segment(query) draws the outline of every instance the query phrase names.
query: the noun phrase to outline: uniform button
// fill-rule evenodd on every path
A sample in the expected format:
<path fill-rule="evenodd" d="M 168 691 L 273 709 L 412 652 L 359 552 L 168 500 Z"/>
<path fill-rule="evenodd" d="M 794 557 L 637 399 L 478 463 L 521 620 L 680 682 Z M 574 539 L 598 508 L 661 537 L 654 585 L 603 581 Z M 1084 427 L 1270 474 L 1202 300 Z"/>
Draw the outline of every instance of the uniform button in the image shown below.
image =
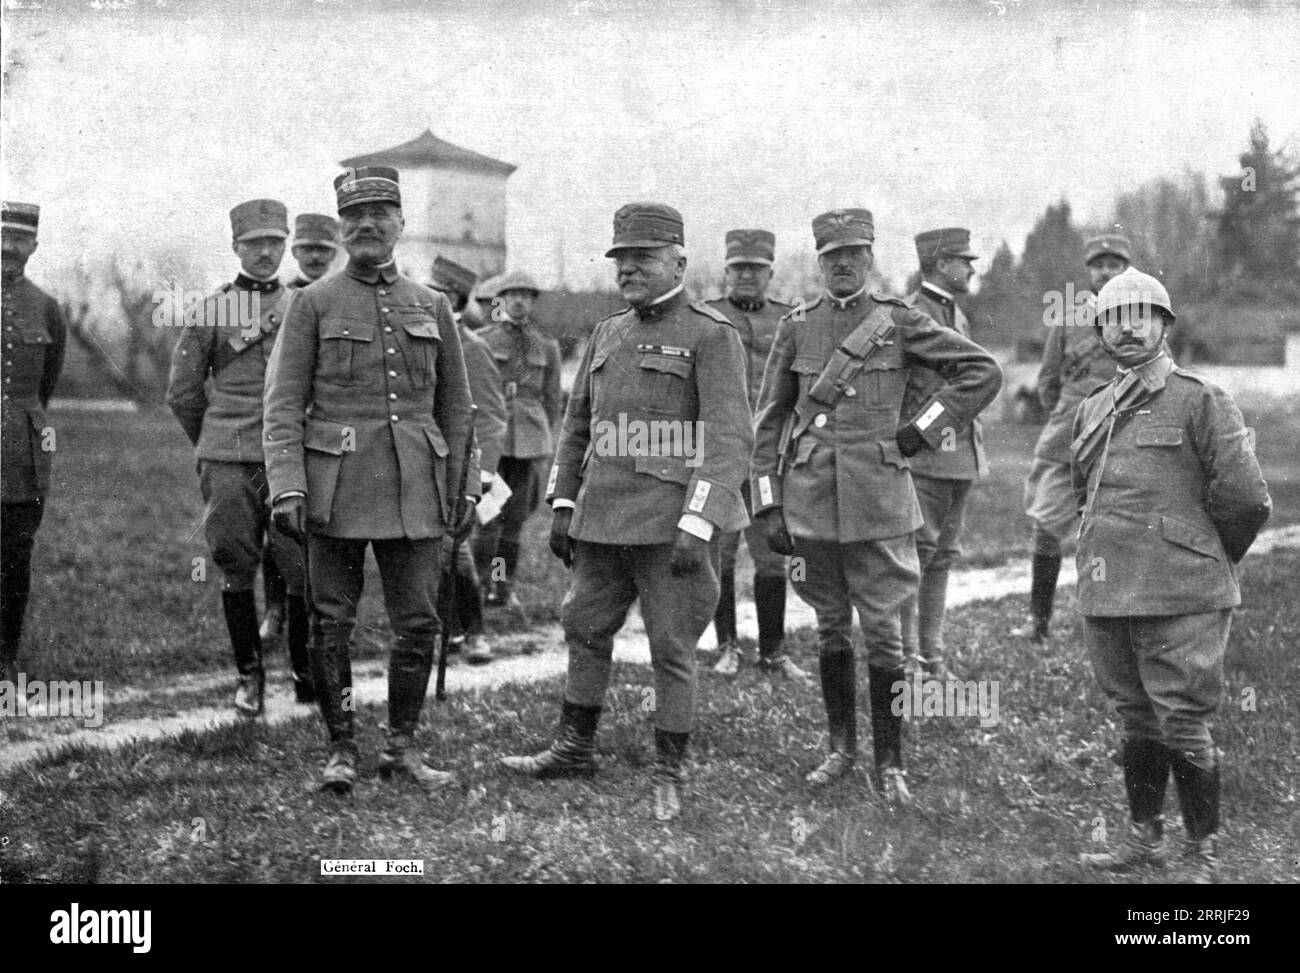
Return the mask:
<path fill-rule="evenodd" d="M 856 396 L 856 390 L 850 386 L 845 388 L 845 395 L 850 398 Z"/>
<path fill-rule="evenodd" d="M 390 393 L 389 395 L 389 399 L 391 400 L 395 400 L 398 398 L 397 393 Z"/>
<path fill-rule="evenodd" d="M 251 341 L 251 337 L 249 336 L 244 336 L 243 339 L 246 343 L 247 342 Z"/>
<path fill-rule="evenodd" d="M 390 349 L 387 349 L 387 354 L 392 355 L 396 353 L 396 349 L 392 348 L 388 348 Z"/>
<path fill-rule="evenodd" d="M 377 292 L 382 296 L 386 296 L 388 294 L 387 290 L 381 289 Z"/>
<path fill-rule="evenodd" d="M 385 330 L 386 333 L 392 333 L 393 330 L 391 326 L 385 326 L 384 330 Z"/>
<path fill-rule="evenodd" d="M 814 421 L 814 425 L 819 428 L 824 427 L 827 420 L 825 412 L 817 415 Z"/>
<path fill-rule="evenodd" d="M 269 323 L 273 324 L 277 323 L 278 318 L 274 313 L 269 316 Z"/>
<path fill-rule="evenodd" d="M 391 378 L 396 378 L 397 374 L 395 370 L 390 370 L 387 375 Z"/>
<path fill-rule="evenodd" d="M 390 420 L 394 422 L 398 421 L 399 419 L 398 415 L 394 414 L 390 416 Z"/>
<path fill-rule="evenodd" d="M 390 308 L 384 307 L 385 308 L 381 308 L 382 313 L 383 313 L 387 314 L 391 312 Z"/>
<path fill-rule="evenodd" d="M 345 328 L 342 332 L 343 335 L 349 335 L 349 330 Z"/>

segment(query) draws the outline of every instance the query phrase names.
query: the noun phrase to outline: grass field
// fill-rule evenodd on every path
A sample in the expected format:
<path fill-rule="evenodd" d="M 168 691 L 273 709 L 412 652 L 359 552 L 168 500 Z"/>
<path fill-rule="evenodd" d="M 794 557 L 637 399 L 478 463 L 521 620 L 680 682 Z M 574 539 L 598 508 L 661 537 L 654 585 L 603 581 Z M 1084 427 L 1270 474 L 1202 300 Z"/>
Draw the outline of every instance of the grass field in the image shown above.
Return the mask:
<path fill-rule="evenodd" d="M 915 809 L 892 811 L 878 804 L 863 777 L 814 799 L 800 782 L 825 745 L 822 703 L 816 689 L 780 694 L 749 669 L 733 682 L 705 673 L 685 815 L 670 828 L 653 823 L 649 811 L 650 724 L 641 704 L 649 670 L 620 665 L 598 742 L 605 768 L 597 781 L 537 784 L 509 779 L 495 770 L 495 755 L 530 750 L 548 741 L 562 688 L 556 680 L 461 696 L 427 709 L 421 741 L 440 765 L 458 770 L 462 783 L 434 800 L 380 783 L 373 774 L 383 710 L 362 709 L 363 782 L 350 802 L 311 791 L 324 751 L 317 717 L 274 727 L 249 724 L 106 752 L 79 747 L 19 771 L 3 783 L 0 810 L 0 881 L 320 881 L 317 858 L 423 858 L 431 881 L 740 881 L 1073 882 L 1093 879 L 1072 863 L 1100 832 L 1118 834 L 1124 823 L 1122 784 L 1111 757 L 1119 732 L 1083 658 L 1068 603 L 1061 606 L 1061 637 L 1049 651 L 1037 651 L 1004 635 L 1024 615 L 1024 601 L 1015 598 L 952 611 L 948 637 L 968 678 L 999 681 L 1001 722 L 985 729 L 972 719 L 925 718 L 909 727 Z M 168 416 L 57 413 L 56 489 L 38 541 L 26 668 L 31 678 L 105 679 L 109 693 L 128 684 L 166 686 L 181 674 L 229 669 L 215 570 L 193 581 L 193 558 L 206 556 L 194 463 Z M 1300 878 L 1296 772 L 1300 613 L 1294 594 L 1300 554 L 1281 552 L 1248 560 L 1228 660 L 1229 687 L 1218 738 L 1226 752 L 1224 878 L 1231 881 L 1295 881 Z M 995 564 L 1027 553 L 1018 491 L 1034 431 L 994 426 L 988 435 L 996 476 L 982 484 L 967 543 L 969 564 Z M 1300 419 L 1291 407 L 1253 418 L 1277 508 L 1273 525 L 1296 521 Z M 537 623 L 556 619 L 565 577 L 544 549 L 542 517 L 532 523 L 521 594 Z M 358 656 L 378 658 L 387 640 L 374 583 L 363 604 Z M 801 663 L 816 666 L 811 632 L 792 640 Z M 146 699 L 133 705 L 132 715 L 150 712 Z"/>

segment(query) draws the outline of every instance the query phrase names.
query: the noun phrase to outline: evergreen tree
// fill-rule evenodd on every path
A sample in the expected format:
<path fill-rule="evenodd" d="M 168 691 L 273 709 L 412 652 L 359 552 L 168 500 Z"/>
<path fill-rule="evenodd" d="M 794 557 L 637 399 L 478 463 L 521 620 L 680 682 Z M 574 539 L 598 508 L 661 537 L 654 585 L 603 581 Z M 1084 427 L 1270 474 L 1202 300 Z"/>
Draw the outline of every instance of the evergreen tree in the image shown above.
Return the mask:
<path fill-rule="evenodd" d="M 1242 172 L 1219 179 L 1225 198 L 1219 220 L 1218 233 L 1224 259 L 1224 270 L 1229 279 L 1265 284 L 1293 283 L 1300 263 L 1300 218 L 1297 214 L 1297 180 L 1300 176 L 1300 168 L 1281 150 L 1271 149 L 1266 127 L 1257 119 L 1251 129 L 1249 149 L 1239 156 Z"/>

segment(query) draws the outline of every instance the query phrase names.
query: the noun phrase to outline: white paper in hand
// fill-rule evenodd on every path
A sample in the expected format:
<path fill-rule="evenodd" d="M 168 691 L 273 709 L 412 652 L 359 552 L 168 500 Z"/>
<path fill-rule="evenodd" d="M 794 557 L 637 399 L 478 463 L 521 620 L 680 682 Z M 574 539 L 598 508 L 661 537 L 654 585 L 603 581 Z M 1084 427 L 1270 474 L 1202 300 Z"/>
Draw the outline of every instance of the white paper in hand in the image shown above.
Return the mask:
<path fill-rule="evenodd" d="M 480 525 L 485 525 L 489 523 L 499 515 L 505 503 L 513 493 L 499 474 L 494 474 L 489 488 L 482 496 L 476 508 L 476 512 Z"/>

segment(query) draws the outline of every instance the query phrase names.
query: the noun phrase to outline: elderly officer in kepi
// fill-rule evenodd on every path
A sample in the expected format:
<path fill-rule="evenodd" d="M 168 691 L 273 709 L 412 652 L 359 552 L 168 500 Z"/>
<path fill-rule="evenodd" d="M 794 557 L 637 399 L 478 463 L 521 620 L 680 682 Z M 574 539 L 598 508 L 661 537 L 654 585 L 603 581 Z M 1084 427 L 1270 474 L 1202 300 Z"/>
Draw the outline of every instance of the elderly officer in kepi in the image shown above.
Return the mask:
<path fill-rule="evenodd" d="M 615 213 L 613 244 L 606 255 L 615 261 L 620 289 L 630 308 L 597 323 L 582 357 L 546 493 L 554 512 L 550 549 L 574 570 L 561 610 L 568 650 L 568 672 L 559 730 L 551 747 L 533 756 L 503 757 L 505 767 L 538 778 L 595 774 L 594 737 L 610 675 L 613 640 L 634 601 L 639 599 L 654 668 L 655 816 L 666 821 L 679 815 L 682 765 L 694 719 L 696 646 L 716 607 L 719 589 L 712 541 L 716 533 L 741 529 L 748 523 L 741 492 L 753 438 L 745 389 L 744 351 L 734 326 L 721 313 L 688 298 L 682 286 L 686 263 L 682 217 L 672 206 L 632 202 Z"/>
<path fill-rule="evenodd" d="M 479 453 L 480 487 L 486 493 L 495 477 L 507 426 L 505 405 L 499 374 L 490 346 L 469 327 L 465 312 L 477 281 L 475 272 L 439 255 L 433 265 L 431 287 L 444 293 L 451 301 L 461 340 L 471 395 L 476 406 L 475 431 Z M 442 620 L 453 630 L 449 651 L 455 653 L 463 649 L 466 661 L 472 664 L 484 664 L 492 661 L 492 649 L 484 635 L 482 579 L 478 574 L 470 545 L 466 543 L 457 548 L 457 564 L 447 566 L 446 571 L 456 571 L 455 602 L 450 617 Z"/>
<path fill-rule="evenodd" d="M 1032 522 L 1030 617 L 1010 634 L 1043 644 L 1048 638 L 1062 556 L 1061 544 L 1077 528 L 1077 515 L 1071 483 L 1069 450 L 1074 413 L 1085 396 L 1115 376 L 1115 362 L 1100 344 L 1091 326 L 1091 309 L 1097 292 L 1110 280 L 1130 267 L 1132 249 L 1127 238 L 1117 234 L 1105 234 L 1086 241 L 1084 259 L 1092 288 L 1082 306 L 1068 310 L 1063 319 L 1050 322 L 1037 382 L 1038 397 L 1050 415 L 1036 442 L 1031 469 L 1025 483 L 1026 512 Z"/>
<path fill-rule="evenodd" d="M 23 624 L 30 588 L 30 565 L 36 532 L 42 519 L 50 483 L 51 460 L 57 441 L 54 428 L 46 422 L 45 411 L 60 375 L 66 345 L 66 329 L 57 301 L 25 277 L 25 266 L 36 249 L 40 207 L 33 204 L 4 201 L 2 209 L 3 355 L 0 370 L 0 421 L 3 427 L 0 461 L 0 680 L 16 685 Z"/>
<path fill-rule="evenodd" d="M 223 576 L 222 604 L 239 678 L 233 705 L 242 716 L 257 716 L 263 712 L 265 681 L 261 642 L 253 587 L 268 535 L 287 588 L 288 644 L 297 701 L 309 704 L 315 698 L 306 650 L 309 634 L 301 551 L 291 539 L 271 527 L 262 443 L 262 402 L 268 364 L 284 319 L 288 296 L 276 276 L 288 235 L 287 212 L 282 202 L 257 198 L 231 209 L 232 247 L 242 266 L 238 276 L 189 311 L 173 354 L 166 400 L 195 448 L 203 497 L 207 505 L 203 526 L 211 553 Z"/>
<path fill-rule="evenodd" d="M 760 229 L 735 229 L 725 235 L 725 297 L 708 304 L 728 317 L 735 325 L 745 349 L 748 400 L 752 408 L 757 401 L 764 369 L 780 318 L 792 307 L 769 297 L 767 293 L 772 278 L 776 236 L 769 231 Z M 806 685 L 809 677 L 784 653 L 784 624 L 786 593 L 786 559 L 768 546 L 759 527 L 753 524 L 743 532 L 755 568 L 753 587 L 758 625 L 758 662 L 766 672 Z M 714 621 L 720 652 L 713 670 L 723 675 L 736 675 L 741 659 L 736 643 L 735 566 L 742 531 L 724 533 L 721 537 L 720 598 Z M 747 508 L 751 503 L 748 481 L 742 489 Z"/>
<path fill-rule="evenodd" d="M 500 452 L 499 473 L 512 492 L 499 517 L 482 529 L 475 554 L 479 572 L 491 581 L 487 604 L 513 608 L 519 607 L 512 587 L 520 557 L 520 539 L 525 523 L 541 501 L 542 475 L 554 449 L 553 430 L 558 428 L 561 416 L 560 353 L 558 343 L 544 334 L 533 319 L 533 310 L 540 291 L 531 276 L 516 270 L 499 279 L 495 291 L 496 307 L 492 322 L 477 332 L 489 344 L 500 374 L 507 412 L 507 427 Z"/>
<path fill-rule="evenodd" d="M 1088 396 L 1076 412 L 1071 450 L 1075 493 L 1082 517 L 1077 557 L 1079 603 L 1087 646 L 1100 685 L 1118 709 L 1125 730 L 1122 759 L 1131 823 L 1129 833 L 1113 852 L 1083 855 L 1084 863 L 1112 871 L 1165 863 L 1163 804 L 1171 771 L 1177 788 L 1186 834 L 1190 878 L 1197 883 L 1214 882 L 1220 807 L 1220 758 L 1210 726 L 1223 694 L 1223 663 L 1233 609 L 1241 602 L 1236 566 L 1271 513 L 1271 500 L 1240 411 L 1224 390 L 1174 365 L 1163 342 L 1175 317 L 1166 289 L 1154 278 L 1130 268 L 1105 284 L 1096 298 L 1095 330 L 1100 344 L 1118 365 L 1117 377 Z"/>
<path fill-rule="evenodd" d="M 918 452 L 910 458 L 912 480 L 925 522 L 915 534 L 920 570 L 918 593 L 903 603 L 901 619 L 904 650 L 909 659 L 917 660 L 925 676 L 941 680 L 955 678 L 945 657 L 943 627 L 948 580 L 951 567 L 961 553 L 961 538 L 973 481 L 988 474 L 979 419 L 974 418 L 965 426 L 947 425 L 937 448 Z M 970 231 L 954 227 L 925 231 L 914 238 L 923 279 L 917 292 L 907 298 L 917 309 L 942 325 L 970 339 L 969 324 L 953 295 L 968 293 L 977 254 L 970 249 Z M 917 415 L 946 381 L 945 373 L 917 364 L 910 369 L 903 405 L 903 416 Z"/>
<path fill-rule="evenodd" d="M 290 291 L 305 287 L 324 276 L 330 268 L 338 251 L 338 222 L 328 215 L 305 213 L 295 217 L 291 253 L 298 266 L 297 274 L 284 286 Z M 283 636 L 287 610 L 285 581 L 279 570 L 273 544 L 268 542 L 263 551 L 263 584 L 266 606 L 259 635 L 265 648 Z"/>
<path fill-rule="evenodd" d="M 771 547 L 794 558 L 791 571 L 797 593 L 817 612 L 820 672 L 829 728 L 830 755 L 806 779 L 817 788 L 849 775 L 857 759 L 856 671 L 851 621 L 855 607 L 866 638 L 876 786 L 888 800 L 907 803 L 901 717 L 890 706 L 904 674 L 899 607 L 918 590 L 918 560 L 912 533 L 924 523 L 911 480 L 908 457 L 941 446 L 949 429 L 963 429 L 996 396 L 1002 378 L 997 364 L 982 348 L 898 299 L 868 292 L 875 229 L 870 211 L 839 208 L 813 220 L 813 232 L 827 293 L 782 318 L 766 368 L 756 416 L 752 495 Z M 919 364 L 947 377 L 915 415 L 900 414 L 910 369 Z"/>
<path fill-rule="evenodd" d="M 276 523 L 289 533 L 306 538 L 313 620 L 312 665 L 330 748 L 321 787 L 347 794 L 357 779 L 358 752 L 355 741 L 349 645 L 363 588 L 366 547 L 373 547 L 395 640 L 388 663 L 388 728 L 379 766 L 381 776 L 411 780 L 430 792 L 454 781 L 453 773 L 432 769 L 413 747 L 440 630 L 436 607 L 443 537 L 471 524 L 479 477 L 472 470 L 472 407 L 460 340 L 446 296 L 399 274 L 392 253 L 404 226 L 397 171 L 384 166 L 348 170 L 335 180 L 343 242 L 350 258 L 345 271 L 302 290 L 295 297 L 272 363 L 265 401 L 267 462 Z"/>

